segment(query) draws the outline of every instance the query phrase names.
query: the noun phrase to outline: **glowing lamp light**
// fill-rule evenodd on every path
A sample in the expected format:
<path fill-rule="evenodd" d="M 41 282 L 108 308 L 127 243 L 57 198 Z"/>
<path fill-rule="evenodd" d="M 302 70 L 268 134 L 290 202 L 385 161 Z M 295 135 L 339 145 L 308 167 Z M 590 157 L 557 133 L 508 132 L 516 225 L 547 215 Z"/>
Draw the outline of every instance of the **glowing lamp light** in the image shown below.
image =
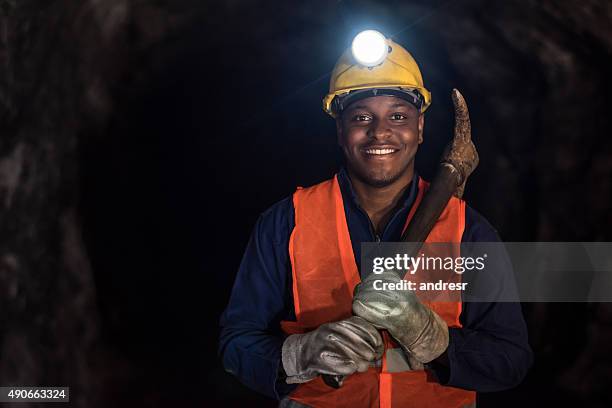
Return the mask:
<path fill-rule="evenodd" d="M 385 36 L 376 30 L 365 30 L 356 35 L 353 40 L 351 49 L 354 59 L 360 64 L 367 67 L 373 67 L 383 62 L 388 53 L 388 45 L 387 47 Z"/>

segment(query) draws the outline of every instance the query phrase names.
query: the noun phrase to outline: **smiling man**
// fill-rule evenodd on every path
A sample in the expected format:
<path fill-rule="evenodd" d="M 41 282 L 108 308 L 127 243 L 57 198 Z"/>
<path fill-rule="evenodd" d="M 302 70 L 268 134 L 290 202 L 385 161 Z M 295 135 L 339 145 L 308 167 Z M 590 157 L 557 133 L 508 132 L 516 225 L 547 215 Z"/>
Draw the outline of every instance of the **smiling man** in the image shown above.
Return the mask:
<path fill-rule="evenodd" d="M 522 381 L 532 361 L 520 305 L 511 303 L 447 303 L 427 306 L 410 291 L 372 291 L 370 283 L 374 275 L 385 288 L 401 279 L 394 274 L 372 275 L 360 270 L 361 242 L 398 241 L 428 185 L 414 171 L 415 156 L 423 139 L 425 111 L 432 101 L 415 60 L 402 46 L 383 37 L 380 55 L 368 61 L 360 61 L 354 47 L 343 54 L 335 66 L 323 109 L 336 120 L 338 143 L 344 152 L 345 166 L 332 179 L 297 191 L 260 215 L 242 261 L 227 308 L 221 318 L 220 352 L 225 369 L 253 389 L 281 401 L 281 406 L 346 407 L 463 407 L 476 405 L 476 391 L 487 392 L 512 388 Z M 431 233 L 445 242 L 496 242 L 500 238 L 486 220 L 457 197 L 452 198 Z M 501 284 L 513 278 L 508 266 L 501 261 L 491 266 Z"/>
<path fill-rule="evenodd" d="M 424 116 L 420 114 L 416 107 L 405 100 L 390 96 L 379 96 L 366 98 L 348 106 L 337 124 L 338 142 L 343 149 L 351 176 L 366 184 L 377 188 L 381 188 L 392 185 L 408 185 L 411 180 L 414 170 L 414 160 L 418 146 L 423 140 Z"/>
<path fill-rule="evenodd" d="M 396 206 L 402 192 L 410 185 L 414 175 L 414 163 L 418 146 L 423 140 L 424 117 L 414 105 L 403 99 L 393 96 L 367 97 L 349 105 L 337 120 L 338 143 L 344 152 L 349 176 L 352 182 L 352 187 L 361 199 L 361 206 L 366 210 L 377 236 L 381 234 L 384 226 L 392 214 L 391 209 Z"/>

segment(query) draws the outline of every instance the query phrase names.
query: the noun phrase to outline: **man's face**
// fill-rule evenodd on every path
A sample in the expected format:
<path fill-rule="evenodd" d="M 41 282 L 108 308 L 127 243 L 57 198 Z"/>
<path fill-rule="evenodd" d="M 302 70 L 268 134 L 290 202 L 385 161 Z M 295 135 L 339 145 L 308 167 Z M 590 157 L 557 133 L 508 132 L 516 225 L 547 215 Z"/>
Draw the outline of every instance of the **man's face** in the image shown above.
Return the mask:
<path fill-rule="evenodd" d="M 337 121 L 338 141 L 344 152 L 349 172 L 365 183 L 374 187 L 382 187 L 387 186 L 402 178 L 411 178 L 414 171 L 414 161 L 418 146 L 423 140 L 422 136 L 424 123 L 424 117 L 413 105 L 402 99 L 390 96 L 377 96 L 363 99 L 355 102 L 347 107 Z"/>

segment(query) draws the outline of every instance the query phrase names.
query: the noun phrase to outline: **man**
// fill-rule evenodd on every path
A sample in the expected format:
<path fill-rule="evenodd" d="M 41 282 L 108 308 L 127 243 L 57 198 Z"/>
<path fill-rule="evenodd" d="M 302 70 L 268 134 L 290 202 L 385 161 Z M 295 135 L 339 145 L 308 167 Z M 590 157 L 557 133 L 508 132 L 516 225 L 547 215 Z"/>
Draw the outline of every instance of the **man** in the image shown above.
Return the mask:
<path fill-rule="evenodd" d="M 424 112 L 432 100 L 415 61 L 403 47 L 384 37 L 383 58 L 360 62 L 354 46 L 342 55 L 332 73 L 329 93 L 324 100 L 324 110 L 336 119 L 338 141 L 347 164 L 334 178 L 309 188 L 301 188 L 263 213 L 258 221 L 238 272 L 229 304 L 221 318 L 220 350 L 225 368 L 251 388 L 282 401 L 282 406 L 413 407 L 429 406 L 450 407 L 474 406 L 477 392 L 496 391 L 516 386 L 525 376 L 532 359 L 520 305 L 511 303 L 461 303 L 429 304 L 419 301 L 411 291 L 372 292 L 373 275 L 359 269 L 362 242 L 398 241 L 428 185 L 414 171 L 415 154 L 423 140 Z M 499 242 L 498 235 L 488 222 L 461 200 L 453 196 L 426 242 Z M 512 278 L 506 265 L 498 265 L 500 281 Z M 400 279 L 395 274 L 384 273 L 375 277 L 389 283 Z"/>

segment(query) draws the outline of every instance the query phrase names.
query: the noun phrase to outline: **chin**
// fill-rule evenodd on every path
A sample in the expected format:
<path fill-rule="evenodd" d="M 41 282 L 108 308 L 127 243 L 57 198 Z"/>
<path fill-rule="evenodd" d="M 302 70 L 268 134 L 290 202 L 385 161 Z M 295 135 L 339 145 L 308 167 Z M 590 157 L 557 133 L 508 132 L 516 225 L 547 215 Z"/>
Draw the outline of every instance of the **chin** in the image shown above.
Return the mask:
<path fill-rule="evenodd" d="M 396 181 L 402 176 L 403 172 L 392 173 L 388 172 L 383 173 L 375 172 L 364 172 L 360 177 L 363 182 L 373 187 L 385 187 L 392 184 Z"/>

